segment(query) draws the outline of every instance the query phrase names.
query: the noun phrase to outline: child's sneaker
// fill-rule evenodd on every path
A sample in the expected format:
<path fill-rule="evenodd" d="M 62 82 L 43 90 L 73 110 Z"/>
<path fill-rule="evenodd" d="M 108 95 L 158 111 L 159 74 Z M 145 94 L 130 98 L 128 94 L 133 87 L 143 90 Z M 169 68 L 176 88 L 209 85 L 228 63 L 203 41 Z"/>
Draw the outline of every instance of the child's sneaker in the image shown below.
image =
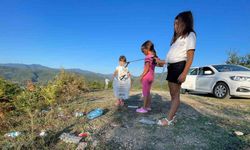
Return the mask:
<path fill-rule="evenodd" d="M 148 110 L 143 108 L 143 107 L 140 108 L 135 111 L 138 113 L 148 113 Z"/>

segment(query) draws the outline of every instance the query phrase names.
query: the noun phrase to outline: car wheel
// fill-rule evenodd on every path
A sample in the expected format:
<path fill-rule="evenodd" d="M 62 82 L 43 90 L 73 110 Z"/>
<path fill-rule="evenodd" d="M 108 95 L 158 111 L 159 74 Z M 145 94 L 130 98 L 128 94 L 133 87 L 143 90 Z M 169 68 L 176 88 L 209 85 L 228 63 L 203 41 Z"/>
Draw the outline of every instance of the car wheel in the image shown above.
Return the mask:
<path fill-rule="evenodd" d="M 186 94 L 187 90 L 186 89 L 182 89 L 181 87 L 180 93 L 182 94 Z"/>
<path fill-rule="evenodd" d="M 220 82 L 216 84 L 214 88 L 213 93 L 216 98 L 224 99 L 225 98 L 229 98 L 229 90 L 228 86 L 224 83 L 222 82 Z"/>

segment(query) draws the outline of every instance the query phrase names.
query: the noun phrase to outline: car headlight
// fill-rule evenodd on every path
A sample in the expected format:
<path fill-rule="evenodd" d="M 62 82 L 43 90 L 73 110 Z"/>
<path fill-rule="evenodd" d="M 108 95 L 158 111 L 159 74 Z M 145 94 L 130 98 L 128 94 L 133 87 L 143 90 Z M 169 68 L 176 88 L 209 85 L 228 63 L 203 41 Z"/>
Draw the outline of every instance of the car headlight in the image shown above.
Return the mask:
<path fill-rule="evenodd" d="M 230 79 L 236 81 L 250 81 L 250 77 L 242 76 L 231 76 Z"/>

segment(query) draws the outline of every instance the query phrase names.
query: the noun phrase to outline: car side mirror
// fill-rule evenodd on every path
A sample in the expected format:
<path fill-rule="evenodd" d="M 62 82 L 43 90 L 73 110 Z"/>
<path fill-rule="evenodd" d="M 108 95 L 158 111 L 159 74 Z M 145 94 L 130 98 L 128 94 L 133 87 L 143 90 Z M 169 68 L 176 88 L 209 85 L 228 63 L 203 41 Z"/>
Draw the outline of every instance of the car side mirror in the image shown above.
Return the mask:
<path fill-rule="evenodd" d="M 204 75 L 210 75 L 214 73 L 210 70 L 208 70 L 204 72 Z"/>

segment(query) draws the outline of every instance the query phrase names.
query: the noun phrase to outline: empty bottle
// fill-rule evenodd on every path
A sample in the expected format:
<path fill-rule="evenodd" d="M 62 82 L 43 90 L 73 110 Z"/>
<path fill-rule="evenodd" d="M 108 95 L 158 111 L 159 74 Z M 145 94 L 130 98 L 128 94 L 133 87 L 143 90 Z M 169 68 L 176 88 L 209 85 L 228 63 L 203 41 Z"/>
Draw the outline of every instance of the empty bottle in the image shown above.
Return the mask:
<path fill-rule="evenodd" d="M 82 112 L 76 112 L 75 115 L 75 117 L 83 117 L 84 115 L 84 113 Z"/>
<path fill-rule="evenodd" d="M 103 113 L 103 109 L 98 108 L 90 112 L 87 116 L 88 119 L 92 119 L 91 120 L 96 118 L 102 115 Z"/>
<path fill-rule="evenodd" d="M 8 137 L 15 138 L 21 135 L 21 132 L 17 132 L 15 131 L 13 132 L 12 132 L 5 134 L 5 137 Z"/>

